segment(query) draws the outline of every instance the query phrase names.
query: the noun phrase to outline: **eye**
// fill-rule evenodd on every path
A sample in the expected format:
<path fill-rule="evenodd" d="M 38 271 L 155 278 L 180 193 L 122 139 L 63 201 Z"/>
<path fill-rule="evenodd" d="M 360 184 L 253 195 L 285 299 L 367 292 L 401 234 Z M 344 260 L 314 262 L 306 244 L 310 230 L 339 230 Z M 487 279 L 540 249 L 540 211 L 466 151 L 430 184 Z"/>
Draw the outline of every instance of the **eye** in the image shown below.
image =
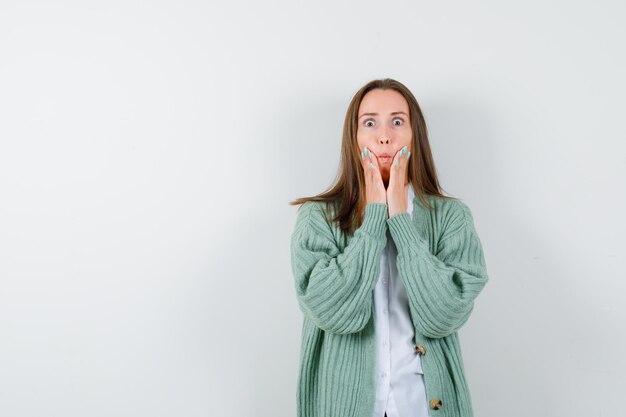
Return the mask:
<path fill-rule="evenodd" d="M 366 119 L 364 123 L 365 126 L 370 127 L 372 126 L 367 124 L 370 122 L 373 122 L 373 119 Z"/>
<path fill-rule="evenodd" d="M 399 120 L 402 123 L 400 124 L 396 124 L 396 126 L 398 126 L 404 123 L 404 120 L 403 119 L 398 117 L 399 118 L 396 118 L 393 120 L 395 125 L 395 121 Z"/>

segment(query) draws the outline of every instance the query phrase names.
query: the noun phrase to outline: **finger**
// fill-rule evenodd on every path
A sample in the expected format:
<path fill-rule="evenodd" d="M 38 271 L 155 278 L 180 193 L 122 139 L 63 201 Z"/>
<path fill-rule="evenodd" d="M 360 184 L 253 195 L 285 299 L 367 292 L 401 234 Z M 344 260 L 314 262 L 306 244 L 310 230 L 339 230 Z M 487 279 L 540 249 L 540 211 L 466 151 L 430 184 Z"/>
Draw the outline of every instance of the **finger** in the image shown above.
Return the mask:
<path fill-rule="evenodd" d="M 376 155 L 370 151 L 369 150 L 368 155 L 369 159 L 372 165 L 373 165 L 373 169 L 377 170 L 379 168 L 378 159 Z"/>
<path fill-rule="evenodd" d="M 371 168 L 370 164 L 369 151 L 367 147 L 364 147 L 361 151 L 360 155 L 361 161 L 362 166 L 366 174 L 370 172 L 372 168 Z"/>
<path fill-rule="evenodd" d="M 393 167 L 398 167 L 400 162 L 400 159 L 402 155 L 402 149 L 399 149 L 394 156 Z"/>
<path fill-rule="evenodd" d="M 373 178 L 377 183 L 382 184 L 382 175 L 380 169 L 380 164 L 377 155 L 371 152 L 369 152 L 369 156 L 371 161 L 372 172 Z"/>
<path fill-rule="evenodd" d="M 371 151 L 366 147 L 365 146 L 363 150 L 361 153 L 361 157 L 363 160 L 364 164 L 364 168 L 368 172 L 374 171 L 378 169 L 377 161 L 373 158 L 375 157 Z"/>
<path fill-rule="evenodd" d="M 360 154 L 363 170 L 366 189 L 369 189 L 375 182 L 376 176 L 376 172 L 377 168 L 375 164 L 372 160 L 371 153 L 367 147 L 362 148 L 361 155 Z"/>
<path fill-rule="evenodd" d="M 408 159 L 408 156 L 410 156 L 410 151 L 408 150 L 408 146 L 405 146 L 399 150 L 394 157 L 394 161 L 393 163 L 397 168 L 404 160 Z M 402 157 L 405 156 L 405 158 Z"/>

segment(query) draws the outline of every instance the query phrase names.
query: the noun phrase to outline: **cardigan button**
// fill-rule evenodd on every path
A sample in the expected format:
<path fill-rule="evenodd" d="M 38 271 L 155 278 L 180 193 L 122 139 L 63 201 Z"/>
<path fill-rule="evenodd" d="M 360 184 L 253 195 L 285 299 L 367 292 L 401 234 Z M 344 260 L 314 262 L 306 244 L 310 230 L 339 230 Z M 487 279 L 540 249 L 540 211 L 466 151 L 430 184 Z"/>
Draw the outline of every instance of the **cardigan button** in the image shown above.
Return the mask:
<path fill-rule="evenodd" d="M 415 347 L 415 351 L 419 353 L 423 356 L 424 355 L 426 354 L 426 350 L 424 346 L 420 344 L 416 344 Z"/>
<path fill-rule="evenodd" d="M 441 408 L 442 406 L 443 405 L 441 400 L 437 398 L 435 398 L 430 400 L 430 408 L 437 410 Z"/>

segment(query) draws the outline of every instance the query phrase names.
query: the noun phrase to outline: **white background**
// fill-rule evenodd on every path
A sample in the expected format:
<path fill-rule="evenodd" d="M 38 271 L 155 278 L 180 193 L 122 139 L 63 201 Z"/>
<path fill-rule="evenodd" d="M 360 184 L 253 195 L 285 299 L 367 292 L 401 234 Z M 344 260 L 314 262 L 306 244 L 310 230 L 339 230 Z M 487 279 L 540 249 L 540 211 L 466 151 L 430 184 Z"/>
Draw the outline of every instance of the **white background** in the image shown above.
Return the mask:
<path fill-rule="evenodd" d="M 476 416 L 622 416 L 626 369 L 625 236 L 626 127 L 624 123 L 626 6 L 620 1 L 496 1 L 196 2 L 180 1 L 1 1 L 0 6 L 0 415 L 4 417 L 165 416 L 294 416 L 301 319 L 291 276 L 289 241 L 297 212 L 290 200 L 316 194 L 329 187 L 337 171 L 343 120 L 348 103 L 359 87 L 374 78 L 393 77 L 411 88 L 425 113 L 442 188 L 470 205 L 484 248 L 490 280 L 478 299 L 472 317 L 459 333 Z"/>

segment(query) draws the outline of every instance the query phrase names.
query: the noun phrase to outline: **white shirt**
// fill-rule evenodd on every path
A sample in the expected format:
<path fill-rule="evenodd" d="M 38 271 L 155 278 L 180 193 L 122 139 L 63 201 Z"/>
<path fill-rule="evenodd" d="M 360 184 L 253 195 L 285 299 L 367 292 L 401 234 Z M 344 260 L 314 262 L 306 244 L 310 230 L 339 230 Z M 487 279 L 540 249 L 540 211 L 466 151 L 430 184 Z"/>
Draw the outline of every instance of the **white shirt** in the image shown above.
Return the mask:
<path fill-rule="evenodd" d="M 398 273 L 396 266 L 397 250 L 388 229 L 387 234 L 387 245 L 381 257 L 380 275 L 374 290 L 375 323 L 377 346 L 376 397 L 373 417 L 395 417 L 429 417 L 420 355 L 415 349 L 414 330 L 409 311 L 408 298 L 405 287 Z M 414 191 L 409 183 L 408 192 L 408 212 L 412 217 Z"/>

